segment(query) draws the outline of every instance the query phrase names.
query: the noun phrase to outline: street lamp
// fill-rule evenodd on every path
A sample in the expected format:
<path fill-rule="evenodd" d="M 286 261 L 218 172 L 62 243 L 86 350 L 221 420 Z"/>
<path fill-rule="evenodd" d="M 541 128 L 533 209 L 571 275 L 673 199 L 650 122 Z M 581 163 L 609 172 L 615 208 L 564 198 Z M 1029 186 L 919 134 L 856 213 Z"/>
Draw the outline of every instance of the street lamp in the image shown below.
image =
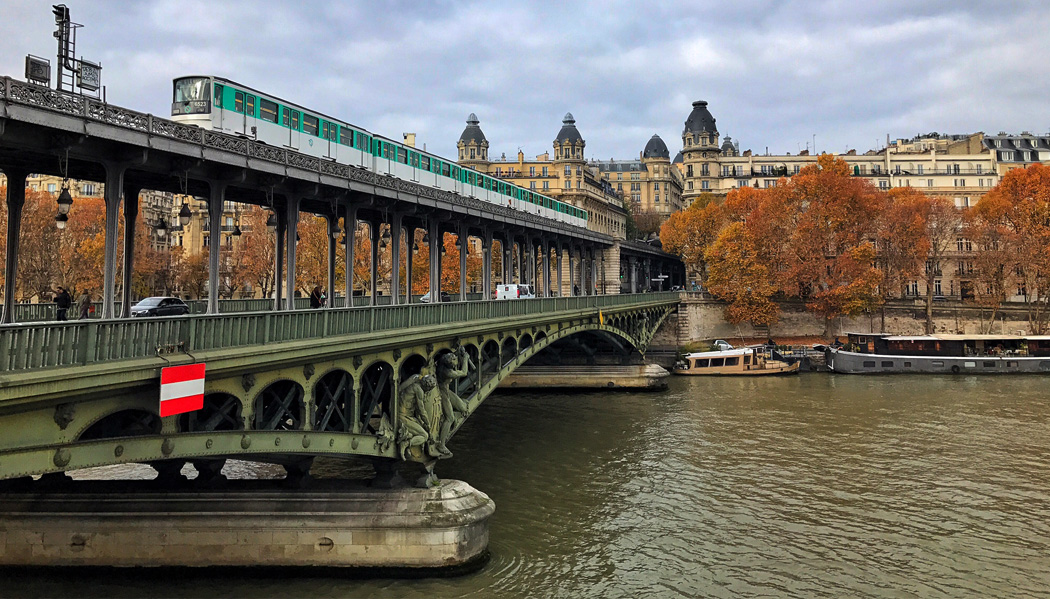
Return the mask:
<path fill-rule="evenodd" d="M 55 217 L 56 225 L 59 230 L 64 230 L 67 225 L 68 217 L 65 213 L 60 213 Z"/>
<path fill-rule="evenodd" d="M 73 202 L 71 195 L 68 188 L 68 183 L 64 183 L 61 193 L 57 199 L 58 209 L 60 215 L 67 215 L 69 212 Z"/>
<path fill-rule="evenodd" d="M 271 211 L 269 216 L 266 222 L 266 226 L 270 233 L 274 233 L 277 227 L 277 221 L 275 213 Z"/>
<path fill-rule="evenodd" d="M 184 202 L 179 212 L 178 216 L 180 225 L 184 227 L 188 225 L 191 219 L 191 212 L 188 206 L 188 203 Z"/>
<path fill-rule="evenodd" d="M 155 228 L 156 235 L 161 238 L 165 238 L 168 232 L 168 229 L 165 220 L 161 218 Z"/>

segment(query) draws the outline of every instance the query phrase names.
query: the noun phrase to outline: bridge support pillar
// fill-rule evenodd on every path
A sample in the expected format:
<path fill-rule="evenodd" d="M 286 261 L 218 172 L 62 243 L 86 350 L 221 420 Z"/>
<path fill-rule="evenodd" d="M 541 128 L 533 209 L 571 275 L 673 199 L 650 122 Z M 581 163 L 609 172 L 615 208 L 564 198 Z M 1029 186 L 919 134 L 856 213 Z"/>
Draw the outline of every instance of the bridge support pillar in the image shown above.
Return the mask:
<path fill-rule="evenodd" d="M 440 302 L 441 294 L 441 285 L 440 281 L 441 271 L 441 258 L 440 251 L 443 246 L 440 224 L 435 218 L 428 222 L 429 228 L 428 232 L 429 240 L 429 262 L 430 273 L 429 290 L 431 302 Z"/>
<path fill-rule="evenodd" d="M 370 257 L 370 305 L 374 306 L 378 305 L 378 274 L 380 223 L 373 221 L 369 221 Z"/>
<path fill-rule="evenodd" d="M 503 285 L 513 283 L 513 270 L 512 257 L 513 241 L 508 233 L 501 242 L 503 255 L 502 266 L 503 273 L 502 278 Z"/>
<path fill-rule="evenodd" d="M 394 213 L 392 217 L 390 225 L 391 243 L 391 278 L 390 283 L 391 305 L 397 305 L 400 299 L 401 235 L 401 229 L 402 215 L 398 213 Z"/>
<path fill-rule="evenodd" d="M 275 232 L 275 268 L 274 275 L 275 291 L 274 295 L 275 301 L 273 310 L 278 311 L 283 309 L 283 279 L 285 239 L 287 227 L 286 219 L 285 215 L 275 209 L 274 213 L 277 224 Z"/>
<path fill-rule="evenodd" d="M 7 194 L 6 201 L 8 213 L 7 218 L 7 230 L 5 264 L 6 264 L 2 323 L 12 323 L 14 314 L 14 302 L 16 293 L 19 258 L 19 243 L 22 215 L 25 199 L 25 184 L 28 173 L 25 171 L 3 167 L 3 171 L 7 178 Z"/>
<path fill-rule="evenodd" d="M 457 236 L 457 242 L 459 249 L 459 269 L 460 291 L 460 301 L 466 301 L 468 288 L 467 281 L 467 255 L 469 251 L 468 236 L 469 233 L 466 224 L 461 224 Z"/>
<path fill-rule="evenodd" d="M 591 283 L 590 287 L 592 295 L 597 295 L 599 290 L 599 269 L 598 271 L 600 254 L 596 257 L 596 250 L 593 246 L 590 250 L 590 260 L 589 260 L 591 279 Z"/>
<path fill-rule="evenodd" d="M 406 242 L 405 240 L 406 253 L 405 268 L 406 272 L 405 279 L 406 284 L 404 304 L 412 304 L 413 274 L 413 261 L 415 238 L 415 226 L 410 224 L 406 228 Z"/>
<path fill-rule="evenodd" d="M 123 318 L 130 318 L 130 313 L 132 294 L 132 286 L 135 252 L 135 233 L 139 208 L 139 196 L 141 189 L 136 186 L 126 186 L 124 190 L 124 246 L 122 270 L 121 308 L 119 316 Z"/>
<path fill-rule="evenodd" d="M 491 230 L 486 229 L 483 234 L 484 236 L 482 246 L 482 250 L 483 254 L 482 258 L 483 262 L 482 277 L 482 300 L 489 300 L 492 296 L 492 262 L 493 234 Z"/>
<path fill-rule="evenodd" d="M 116 257 L 120 203 L 124 187 L 123 183 L 126 166 L 122 164 L 105 163 L 106 179 L 104 191 L 105 208 L 106 212 L 102 304 L 102 319 L 112 319 L 115 314 L 114 306 L 115 300 L 116 266 Z"/>
<path fill-rule="evenodd" d="M 210 227 L 209 240 L 209 270 L 207 314 L 215 314 L 219 312 L 218 301 L 219 289 L 220 261 L 222 249 L 222 217 L 225 198 L 226 183 L 210 181 L 209 214 Z M 289 245 L 290 253 L 289 266 L 294 265 L 294 245 Z M 126 197 L 124 201 L 130 203 L 131 199 Z M 292 279 L 294 284 L 294 274 Z"/>
<path fill-rule="evenodd" d="M 335 304 L 335 288 L 336 270 L 335 266 L 336 256 L 336 238 L 333 234 L 334 230 L 338 235 L 338 215 L 334 213 L 327 216 L 326 220 L 327 224 L 327 255 L 328 259 L 327 270 L 327 301 L 326 308 L 334 308 Z"/>
<path fill-rule="evenodd" d="M 554 295 L 551 289 L 550 248 L 549 240 L 545 238 L 541 241 L 543 282 L 543 287 L 544 297 L 550 297 Z"/>
<path fill-rule="evenodd" d="M 287 195 L 286 215 L 286 235 L 287 255 L 286 278 L 286 309 L 290 311 L 295 310 L 296 266 L 296 253 L 298 237 L 297 228 L 301 198 L 298 194 Z"/>
<path fill-rule="evenodd" d="M 532 237 L 528 236 L 525 243 L 524 249 L 525 257 L 526 255 L 524 274 L 527 279 L 526 283 L 534 286 L 534 293 L 536 290 L 535 267 L 536 259 L 536 255 L 534 243 Z"/>
<path fill-rule="evenodd" d="M 564 296 L 563 279 L 563 248 L 560 242 L 555 242 L 556 257 L 557 279 L 557 296 Z"/>
<path fill-rule="evenodd" d="M 628 258 L 629 283 L 630 293 L 638 293 L 637 280 L 637 260 L 633 256 Z"/>
<path fill-rule="evenodd" d="M 356 208 L 348 205 L 344 221 L 345 251 L 345 287 L 346 307 L 353 307 L 354 273 L 354 267 L 357 223 L 356 218 Z"/>

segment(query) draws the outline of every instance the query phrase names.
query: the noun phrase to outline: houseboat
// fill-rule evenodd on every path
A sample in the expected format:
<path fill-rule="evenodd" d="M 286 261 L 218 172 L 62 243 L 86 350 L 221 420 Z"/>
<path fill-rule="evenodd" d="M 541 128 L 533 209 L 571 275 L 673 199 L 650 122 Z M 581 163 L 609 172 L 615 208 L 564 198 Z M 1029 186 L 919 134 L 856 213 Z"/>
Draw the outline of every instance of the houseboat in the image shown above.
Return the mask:
<path fill-rule="evenodd" d="M 798 373 L 800 366 L 799 362 L 791 363 L 774 358 L 776 352 L 760 347 L 689 353 L 678 363 L 673 371 L 674 374 L 698 376 L 746 376 L 792 374 Z"/>
<path fill-rule="evenodd" d="M 846 344 L 839 348 L 832 347 L 825 349 L 827 367 L 834 372 L 856 374 L 883 373 L 1003 374 L 1024 373 L 1050 373 L 1050 336 L 996 335 L 934 335 L 906 336 L 864 333 L 850 333 Z"/>

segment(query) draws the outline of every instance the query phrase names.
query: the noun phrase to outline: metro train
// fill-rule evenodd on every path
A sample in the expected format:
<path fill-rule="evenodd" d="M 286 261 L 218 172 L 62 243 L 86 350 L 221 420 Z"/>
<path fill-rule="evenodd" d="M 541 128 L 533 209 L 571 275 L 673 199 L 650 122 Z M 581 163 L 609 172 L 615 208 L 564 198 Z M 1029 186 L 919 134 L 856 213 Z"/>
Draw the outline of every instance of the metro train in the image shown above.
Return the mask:
<path fill-rule="evenodd" d="M 172 120 L 222 132 L 249 137 L 276 147 L 284 147 L 313 156 L 422 184 L 538 215 L 586 229 L 588 220 L 587 211 L 521 187 L 458 165 L 454 162 L 332 118 L 223 78 L 212 76 L 189 76 L 174 79 L 173 86 Z"/>

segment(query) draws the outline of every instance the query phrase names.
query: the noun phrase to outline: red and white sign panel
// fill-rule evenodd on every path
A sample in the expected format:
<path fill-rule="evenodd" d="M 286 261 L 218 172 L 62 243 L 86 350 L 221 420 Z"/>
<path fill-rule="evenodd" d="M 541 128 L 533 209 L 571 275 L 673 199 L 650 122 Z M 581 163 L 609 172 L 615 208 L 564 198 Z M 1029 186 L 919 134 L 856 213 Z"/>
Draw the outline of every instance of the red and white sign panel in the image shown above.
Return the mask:
<path fill-rule="evenodd" d="M 180 366 L 175 366 L 162 368 L 161 374 L 160 397 L 160 416 L 164 417 L 197 410 L 203 407 L 204 382 L 205 378 L 205 363 L 200 363 Z"/>

